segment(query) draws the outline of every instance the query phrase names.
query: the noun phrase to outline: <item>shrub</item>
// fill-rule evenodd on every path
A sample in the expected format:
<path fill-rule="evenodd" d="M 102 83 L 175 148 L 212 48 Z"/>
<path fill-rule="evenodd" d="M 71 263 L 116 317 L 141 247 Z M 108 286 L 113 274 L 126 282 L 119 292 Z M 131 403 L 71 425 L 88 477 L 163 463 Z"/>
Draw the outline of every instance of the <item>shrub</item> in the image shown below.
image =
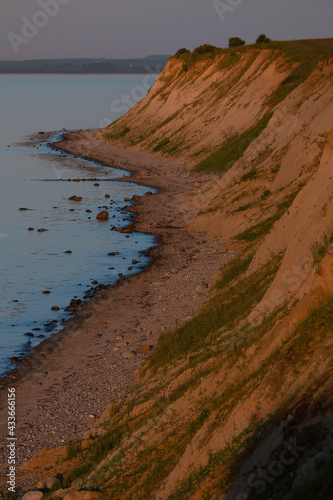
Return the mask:
<path fill-rule="evenodd" d="M 316 272 L 320 274 L 321 270 L 321 262 L 322 260 L 325 256 L 327 252 L 329 247 L 333 242 L 333 233 L 329 234 L 324 234 L 324 235 L 321 240 L 314 243 L 311 248 L 312 250 L 313 260 L 313 264 L 316 268 Z"/>
<path fill-rule="evenodd" d="M 195 48 L 193 52 L 196 54 L 205 54 L 214 52 L 217 47 L 207 44 L 205 44 L 200 46 L 196 48 Z"/>
<path fill-rule="evenodd" d="M 175 57 L 178 57 L 185 54 L 190 54 L 190 50 L 189 50 L 185 48 L 182 48 L 180 49 L 176 52 Z"/>
<path fill-rule="evenodd" d="M 245 41 L 238 37 L 233 37 L 229 39 L 229 47 L 236 47 L 243 46 L 245 45 Z"/>
<path fill-rule="evenodd" d="M 257 39 L 256 42 L 258 44 L 263 43 L 267 43 L 271 42 L 271 39 L 266 36 L 265 34 L 261 34 Z"/>

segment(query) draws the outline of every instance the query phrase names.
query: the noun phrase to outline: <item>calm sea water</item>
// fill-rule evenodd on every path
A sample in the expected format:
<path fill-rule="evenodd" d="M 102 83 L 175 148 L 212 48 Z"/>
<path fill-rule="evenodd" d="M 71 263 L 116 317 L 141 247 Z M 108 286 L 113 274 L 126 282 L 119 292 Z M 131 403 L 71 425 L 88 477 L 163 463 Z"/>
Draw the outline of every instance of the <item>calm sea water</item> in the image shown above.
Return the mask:
<path fill-rule="evenodd" d="M 10 367 L 10 357 L 23 355 L 40 342 L 38 335 L 48 336 L 59 329 L 61 320 L 67 317 L 64 310 L 73 297 L 82 298 L 94 280 L 104 284 L 117 282 L 120 273 L 126 275 L 136 272 L 149 261 L 140 253 L 154 245 L 153 236 L 137 233 L 128 235 L 109 230 L 112 225 L 117 227 L 127 225 L 129 214 L 123 211 L 125 197 L 131 197 L 135 194 L 144 195 L 149 189 L 129 182 L 112 182 L 105 180 L 123 176 L 129 173 L 52 151 L 45 143 L 37 147 L 28 147 L 24 142 L 29 136 L 41 131 L 59 131 L 63 129 L 81 129 L 96 128 L 114 120 L 125 111 L 128 104 L 120 106 L 124 96 L 130 96 L 126 103 L 135 104 L 138 93 L 142 98 L 147 80 L 141 75 L 0 75 L 0 325 L 0 375 Z M 96 215 L 102 206 L 108 206 L 111 219 L 107 222 L 96 220 Z M 96 178 L 102 179 L 96 187 L 94 182 L 63 182 L 59 179 Z M 74 195 L 82 197 L 82 202 L 74 202 L 67 199 Z M 133 258 L 141 262 L 130 270 Z M 52 306 L 59 306 L 60 312 L 51 311 Z M 117 256 L 109 256 L 108 252 L 117 252 Z M 38 227 L 48 230 L 39 234 Z M 51 294 L 42 294 L 47 289 Z M 32 226 L 35 231 L 27 231 Z"/>

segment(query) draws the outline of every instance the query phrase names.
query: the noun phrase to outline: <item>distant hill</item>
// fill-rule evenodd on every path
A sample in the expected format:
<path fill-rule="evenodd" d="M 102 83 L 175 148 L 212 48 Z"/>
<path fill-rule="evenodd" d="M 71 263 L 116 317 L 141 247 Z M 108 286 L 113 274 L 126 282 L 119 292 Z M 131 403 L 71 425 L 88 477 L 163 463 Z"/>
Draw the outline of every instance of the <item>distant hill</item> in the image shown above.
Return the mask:
<path fill-rule="evenodd" d="M 13 73 L 21 74 L 44 73 L 79 74 L 115 74 L 160 73 L 166 66 L 169 56 L 167 55 L 152 55 L 143 58 L 123 59 L 113 59 L 95 58 L 87 59 L 83 58 L 77 59 L 47 59 L 19 61 L 0 61 L 0 74 Z"/>

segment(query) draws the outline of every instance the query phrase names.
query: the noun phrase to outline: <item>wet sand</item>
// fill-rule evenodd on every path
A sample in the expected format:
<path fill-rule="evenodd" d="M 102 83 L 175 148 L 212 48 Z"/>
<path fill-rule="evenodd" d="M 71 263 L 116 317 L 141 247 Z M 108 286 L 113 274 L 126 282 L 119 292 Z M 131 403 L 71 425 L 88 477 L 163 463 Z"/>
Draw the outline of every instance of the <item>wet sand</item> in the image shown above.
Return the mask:
<path fill-rule="evenodd" d="M 210 180 L 211 176 L 194 176 L 183 163 L 169 162 L 149 153 L 126 150 L 96 139 L 96 131 L 70 133 L 58 147 L 74 154 L 96 160 L 110 166 L 132 171 L 131 181 L 158 189 L 159 193 L 135 200 L 134 230 L 158 235 L 159 245 L 151 250 L 152 263 L 144 271 L 101 293 L 79 308 L 75 317 L 69 320 L 63 331 L 44 341 L 26 362 L 18 364 L 18 368 L 2 379 L 0 389 L 0 439 L 4 444 L 7 433 L 7 387 L 16 388 L 17 414 L 17 439 L 18 465 L 24 464 L 44 447 L 58 446 L 69 440 L 81 438 L 93 425 L 108 405 L 117 398 L 121 398 L 132 385 L 140 367 L 151 349 L 155 348 L 159 334 L 189 319 L 209 297 L 210 290 L 222 265 L 232 257 L 232 252 L 226 254 L 220 240 L 206 240 L 204 234 L 188 231 L 188 224 L 197 212 L 192 202 L 198 191 L 198 184 Z M 24 471 L 19 478 L 17 486 L 33 484 L 34 476 Z M 6 451 L 3 447 L 1 462 L 2 485 L 6 471 Z"/>

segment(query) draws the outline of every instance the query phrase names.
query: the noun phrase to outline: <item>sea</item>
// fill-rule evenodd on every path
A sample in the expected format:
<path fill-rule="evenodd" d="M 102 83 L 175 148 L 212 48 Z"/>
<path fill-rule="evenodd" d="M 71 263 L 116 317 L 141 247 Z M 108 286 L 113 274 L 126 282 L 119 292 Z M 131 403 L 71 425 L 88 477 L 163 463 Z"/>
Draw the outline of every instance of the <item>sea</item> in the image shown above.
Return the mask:
<path fill-rule="evenodd" d="M 126 276 L 140 271 L 149 261 L 145 251 L 155 245 L 154 236 L 140 233 L 126 234 L 110 230 L 112 226 L 125 227 L 131 215 L 125 209 L 124 197 L 143 196 L 152 189 L 132 183 L 128 172 L 69 155 L 54 149 L 49 144 L 60 138 L 65 131 L 100 128 L 115 120 L 146 95 L 149 87 L 147 75 L 0 75 L 0 376 L 13 366 L 12 357 L 22 357 L 43 340 L 63 328 L 62 323 L 70 313 L 65 310 L 73 298 L 82 299 L 93 286 L 93 282 L 106 285 L 116 283 L 121 275 Z M 98 221 L 95 215 L 106 206 L 110 216 L 109 221 Z M 73 196 L 82 197 L 81 202 L 68 200 Z M 120 181 L 111 181 L 122 176 L 130 178 Z M 30 141 L 37 134 L 41 142 Z M 52 132 L 51 136 L 44 139 L 45 132 Z M 150 85 L 157 78 L 150 76 Z M 74 179 L 89 179 L 74 183 Z M 139 262 L 133 265 L 133 259 Z"/>

